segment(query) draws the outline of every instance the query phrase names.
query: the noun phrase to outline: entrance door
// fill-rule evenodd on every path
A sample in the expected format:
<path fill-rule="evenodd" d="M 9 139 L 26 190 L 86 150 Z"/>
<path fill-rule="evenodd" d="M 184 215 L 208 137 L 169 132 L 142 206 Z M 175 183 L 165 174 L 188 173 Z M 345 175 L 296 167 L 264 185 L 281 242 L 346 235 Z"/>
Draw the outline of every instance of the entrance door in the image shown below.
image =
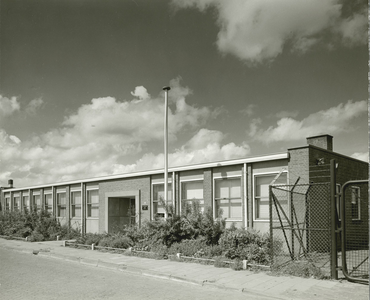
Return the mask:
<path fill-rule="evenodd" d="M 110 233 L 118 231 L 125 226 L 131 225 L 135 224 L 135 197 L 108 197 L 108 232 Z"/>

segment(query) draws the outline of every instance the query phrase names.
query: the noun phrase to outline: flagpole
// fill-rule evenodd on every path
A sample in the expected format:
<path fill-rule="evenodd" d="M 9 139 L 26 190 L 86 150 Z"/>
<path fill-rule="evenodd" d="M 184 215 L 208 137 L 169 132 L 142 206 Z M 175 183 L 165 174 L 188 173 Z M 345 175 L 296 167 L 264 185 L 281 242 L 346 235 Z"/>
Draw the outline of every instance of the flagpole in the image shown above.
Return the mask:
<path fill-rule="evenodd" d="M 168 204 L 167 199 L 168 201 L 168 92 L 170 89 L 170 87 L 166 86 L 162 88 L 165 92 L 165 104 L 164 125 L 164 201 L 166 205 Z M 167 219 L 167 213 L 165 210 L 165 216 Z"/>

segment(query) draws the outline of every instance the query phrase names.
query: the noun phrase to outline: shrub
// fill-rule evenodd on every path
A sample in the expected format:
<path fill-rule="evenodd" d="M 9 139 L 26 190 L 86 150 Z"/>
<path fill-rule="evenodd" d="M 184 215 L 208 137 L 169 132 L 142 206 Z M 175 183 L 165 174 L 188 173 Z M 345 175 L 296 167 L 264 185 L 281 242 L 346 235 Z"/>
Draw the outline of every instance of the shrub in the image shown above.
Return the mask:
<path fill-rule="evenodd" d="M 99 246 L 104 247 L 119 248 L 126 249 L 132 246 L 132 241 L 129 237 L 120 235 L 121 236 L 107 236 L 102 238 L 99 242 Z"/>
<path fill-rule="evenodd" d="M 322 272 L 320 268 L 309 262 L 305 261 L 292 261 L 287 264 L 283 266 L 277 267 L 272 268 L 273 273 L 280 273 L 295 276 L 307 278 L 309 277 L 313 277 L 317 279 L 322 279 L 326 278 L 325 274 Z"/>
<path fill-rule="evenodd" d="M 203 237 L 193 240 L 184 240 L 179 243 L 176 243 L 171 246 L 169 250 L 169 254 L 174 254 L 181 253 L 181 255 L 190 257 L 201 258 L 210 258 L 221 255 L 222 253 L 221 247 L 218 245 L 208 245 L 205 238 Z"/>
<path fill-rule="evenodd" d="M 227 261 L 226 257 L 222 256 L 220 256 L 215 258 L 214 266 L 220 268 L 228 268 L 230 266 L 229 263 L 225 262 Z"/>
<path fill-rule="evenodd" d="M 270 259 L 270 239 L 268 234 L 261 234 L 255 231 L 242 229 L 231 228 L 225 231 L 220 238 L 219 243 L 221 247 L 224 251 L 224 255 L 228 258 L 233 259 L 246 260 L 261 264 L 265 264 L 269 263 Z"/>

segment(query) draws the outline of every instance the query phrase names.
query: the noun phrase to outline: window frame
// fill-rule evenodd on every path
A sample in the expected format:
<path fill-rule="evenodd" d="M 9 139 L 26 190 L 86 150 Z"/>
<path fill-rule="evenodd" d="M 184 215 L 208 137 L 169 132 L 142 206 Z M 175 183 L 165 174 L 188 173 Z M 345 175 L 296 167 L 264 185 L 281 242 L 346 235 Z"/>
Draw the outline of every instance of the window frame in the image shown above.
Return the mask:
<path fill-rule="evenodd" d="M 273 182 L 274 178 L 279 174 L 286 174 L 286 184 L 274 184 L 274 186 L 279 186 L 279 185 L 283 186 L 287 186 L 289 182 L 289 174 L 288 170 L 284 170 L 282 171 L 276 171 L 257 173 L 253 174 L 253 205 L 252 203 L 253 209 L 252 208 L 253 218 L 253 222 L 269 222 L 271 218 L 257 218 L 257 203 L 256 198 L 257 200 L 256 192 L 257 190 L 256 185 L 257 181 L 256 177 L 265 177 L 270 176 L 272 177 L 271 182 Z M 290 215 L 290 199 L 289 190 L 287 190 L 287 199 L 288 215 Z M 268 201 L 269 202 L 270 201 L 269 197 L 267 197 Z M 268 202 L 269 209 L 270 207 L 270 202 L 269 204 Z M 261 195 L 257 197 L 261 198 Z"/>
<path fill-rule="evenodd" d="M 16 196 L 13 196 L 13 211 L 20 211 L 21 207 L 21 199 L 20 195 Z M 15 200 L 18 199 L 18 201 Z M 16 204 L 17 202 L 17 206 Z"/>
<path fill-rule="evenodd" d="M 59 218 L 63 218 L 67 217 L 67 192 L 65 191 L 57 191 L 56 194 L 56 217 Z M 59 200 L 60 200 L 60 195 L 63 194 L 64 194 L 64 204 L 61 204 Z M 61 211 L 61 209 L 64 209 L 64 215 L 60 215 Z"/>
<path fill-rule="evenodd" d="M 30 211 L 30 196 L 28 195 L 22 195 L 22 208 L 24 212 L 27 208 L 28 211 Z"/>
<path fill-rule="evenodd" d="M 5 201 L 5 211 L 10 211 L 11 209 L 11 196 L 9 195 L 10 196 L 6 196 L 4 197 Z"/>
<path fill-rule="evenodd" d="M 165 218 L 166 216 L 166 212 L 158 212 L 158 208 L 159 208 L 163 207 L 158 203 L 160 203 L 159 199 L 154 199 L 154 195 L 155 195 L 154 191 L 154 187 L 157 186 L 163 186 L 163 195 L 164 193 L 164 181 L 160 182 L 152 182 L 151 187 L 151 195 L 152 210 L 151 214 L 152 219 L 157 218 Z M 167 185 L 168 185 L 167 189 L 168 194 L 170 194 L 172 198 L 168 199 L 167 200 L 167 205 L 170 204 L 174 205 L 173 204 L 174 194 L 173 187 L 175 187 L 171 184 L 173 184 L 172 180 L 168 180 Z M 155 206 L 157 211 L 156 213 L 154 212 L 155 208 Z M 168 195 L 166 196 L 169 198 Z"/>
<path fill-rule="evenodd" d="M 44 193 L 43 209 L 48 212 L 52 213 L 53 209 L 53 196 L 52 192 L 47 192 L 49 193 Z M 47 206 L 47 202 L 46 200 L 48 196 L 51 196 L 50 203 L 49 202 Z"/>
<path fill-rule="evenodd" d="M 41 211 L 42 207 L 42 204 L 41 193 L 37 192 L 39 193 L 32 193 L 32 205 L 31 203 L 32 208 L 36 208 L 37 211 Z M 38 198 L 38 202 L 37 200 Z M 39 205 L 38 203 L 39 201 Z"/>
<path fill-rule="evenodd" d="M 217 201 L 222 200 L 227 200 L 229 201 L 228 206 L 228 216 L 222 215 L 222 218 L 229 222 L 242 222 L 243 220 L 243 180 L 242 175 L 230 175 L 232 176 L 222 177 L 214 177 L 213 180 L 213 210 L 214 218 L 219 218 L 218 213 L 217 205 Z M 230 192 L 229 194 L 229 198 L 216 198 L 216 183 L 217 181 L 230 180 L 236 180 L 234 179 L 239 179 L 240 183 L 240 197 L 230 197 Z M 240 199 L 241 217 L 239 218 L 232 217 L 234 218 L 229 217 L 231 212 L 232 203 L 231 200 L 235 200 L 236 199 Z"/>
<path fill-rule="evenodd" d="M 86 203 L 86 219 L 98 219 L 99 217 L 99 211 L 100 207 L 99 203 L 100 201 L 99 192 L 99 188 L 93 188 L 89 189 L 86 189 L 86 195 L 85 193 Z M 88 194 L 92 192 L 97 192 L 98 200 L 98 202 L 97 203 L 93 203 L 92 204 L 91 199 Z M 97 208 L 97 216 L 92 216 L 92 212 L 93 208 Z M 90 211 L 90 215 L 89 213 Z"/>
<path fill-rule="evenodd" d="M 204 197 L 204 179 L 191 179 L 185 180 L 187 179 L 183 180 L 180 180 L 180 201 L 179 210 L 181 215 L 184 204 L 187 203 L 195 200 L 198 201 L 199 201 L 199 205 L 202 212 L 203 212 L 205 208 Z M 183 188 L 183 184 L 191 183 L 193 182 L 200 182 L 202 185 L 202 191 L 203 193 L 202 198 L 183 199 L 183 194 L 184 190 Z"/>
<path fill-rule="evenodd" d="M 82 216 L 82 194 L 81 190 L 77 190 L 73 191 L 70 191 L 70 209 L 71 207 L 70 214 L 70 218 L 73 219 L 75 218 L 80 219 Z M 79 193 L 80 197 L 80 203 L 77 203 L 76 205 L 74 195 Z M 80 212 L 79 215 L 76 215 L 76 210 Z"/>

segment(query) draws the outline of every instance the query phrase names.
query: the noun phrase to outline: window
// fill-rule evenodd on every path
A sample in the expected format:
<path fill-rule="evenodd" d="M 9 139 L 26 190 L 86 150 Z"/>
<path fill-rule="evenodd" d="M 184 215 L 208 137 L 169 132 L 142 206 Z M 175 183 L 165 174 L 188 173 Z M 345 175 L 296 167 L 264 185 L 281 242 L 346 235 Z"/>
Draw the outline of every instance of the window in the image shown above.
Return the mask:
<path fill-rule="evenodd" d="M 351 214 L 352 220 L 360 220 L 360 188 L 356 186 L 352 186 L 351 189 Z"/>
<path fill-rule="evenodd" d="M 198 200 L 201 211 L 204 211 L 203 187 L 203 181 L 190 181 L 188 182 L 182 182 L 181 187 L 181 209 L 184 210 L 186 205 L 191 206 L 194 200 Z"/>
<path fill-rule="evenodd" d="M 165 208 L 163 204 L 164 198 L 164 184 L 154 184 L 153 187 L 153 212 L 154 216 L 163 217 L 165 217 Z M 168 185 L 168 190 L 167 205 L 172 203 L 172 188 L 171 190 L 172 185 L 170 182 Z"/>
<path fill-rule="evenodd" d="M 13 198 L 13 202 L 14 200 L 13 205 L 14 211 L 18 211 L 20 208 L 20 198 L 21 197 L 17 196 Z"/>
<path fill-rule="evenodd" d="M 255 211 L 255 219 L 264 220 L 269 220 L 269 186 L 275 178 L 277 174 L 273 174 L 269 175 L 265 175 L 255 176 L 255 201 L 254 205 Z M 287 185 L 287 173 L 281 173 L 279 177 L 275 182 L 274 185 Z M 282 199 L 281 197 L 278 199 L 281 206 L 288 216 L 288 191 L 286 194 L 286 198 Z M 285 186 L 281 188 L 285 188 Z"/>
<path fill-rule="evenodd" d="M 40 195 L 33 195 L 32 197 L 33 199 L 32 206 L 37 208 L 37 210 L 41 210 L 41 200 Z"/>
<path fill-rule="evenodd" d="M 50 212 L 52 211 L 52 194 L 45 194 L 44 197 L 44 210 Z"/>
<path fill-rule="evenodd" d="M 81 192 L 77 191 L 79 192 L 72 192 L 71 195 L 71 217 L 81 217 Z"/>
<path fill-rule="evenodd" d="M 236 179 L 224 179 L 215 181 L 215 199 L 216 217 L 221 217 L 221 215 L 218 215 L 219 210 L 222 209 L 222 217 L 226 218 L 242 220 L 242 211 L 241 188 L 241 178 Z"/>
<path fill-rule="evenodd" d="M 57 217 L 65 217 L 66 215 L 66 193 L 57 193 Z"/>
<path fill-rule="evenodd" d="M 99 190 L 88 190 L 87 193 L 87 217 L 99 217 Z"/>
<path fill-rule="evenodd" d="M 30 209 L 30 207 L 29 196 L 23 196 L 23 210 L 25 211 Z"/>
<path fill-rule="evenodd" d="M 10 197 L 5 197 L 5 209 L 6 211 L 10 211 Z"/>

